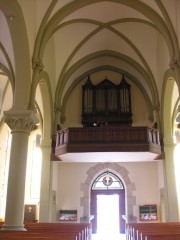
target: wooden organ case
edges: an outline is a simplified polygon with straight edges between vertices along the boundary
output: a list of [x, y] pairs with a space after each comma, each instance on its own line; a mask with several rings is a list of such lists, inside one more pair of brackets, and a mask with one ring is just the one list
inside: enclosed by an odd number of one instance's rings
[[86, 82], [82, 87], [82, 123], [84, 127], [108, 125], [112, 126], [113, 125], [121, 125], [123, 124], [131, 126], [132, 122], [131, 99], [131, 92], [130, 86], [126, 81], [124, 76], [122, 76], [121, 82], [116, 85], [108, 79], [106, 77], [103, 81], [96, 85], [93, 84], [89, 76]]

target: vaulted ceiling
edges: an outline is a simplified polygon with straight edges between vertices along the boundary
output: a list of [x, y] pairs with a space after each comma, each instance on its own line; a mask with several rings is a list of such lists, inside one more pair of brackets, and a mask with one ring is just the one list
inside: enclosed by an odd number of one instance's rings
[[[49, 122], [53, 125], [53, 114], [57, 111], [61, 111], [61, 120], [63, 121], [64, 113], [68, 97], [79, 82], [87, 76], [104, 70], [124, 74], [135, 83], [144, 95], [151, 115], [156, 111], [156, 117], [160, 122], [163, 103], [163, 92], [166, 75], [173, 79], [173, 73], [168, 75], [173, 67], [179, 60], [179, 42], [180, 2], [176, 0], [111, 0], [107, 1], [99, 0], [17, 0], [0, 0], [0, 29], [1, 33], [0, 38], [0, 106], [2, 110], [7, 110], [14, 104], [14, 108], [32, 107], [36, 102], [42, 123]], [[172, 101], [176, 102], [178, 97]], [[21, 102], [23, 97], [25, 101]], [[0, 116], [3, 117], [3, 111]]]

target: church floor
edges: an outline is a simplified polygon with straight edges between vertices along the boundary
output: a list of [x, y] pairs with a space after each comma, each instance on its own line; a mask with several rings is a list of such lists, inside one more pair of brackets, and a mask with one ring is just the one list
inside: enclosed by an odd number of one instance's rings
[[118, 234], [112, 235], [114, 234], [110, 234], [104, 233], [106, 234], [93, 234], [92, 236], [92, 240], [125, 240], [126, 238], [125, 234]]

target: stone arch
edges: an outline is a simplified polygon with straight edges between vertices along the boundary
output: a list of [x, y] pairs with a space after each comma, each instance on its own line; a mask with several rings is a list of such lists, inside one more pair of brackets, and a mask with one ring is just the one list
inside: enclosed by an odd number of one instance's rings
[[[123, 55], [124, 54], [118, 54], [112, 51], [107, 50], [103, 51], [100, 51], [83, 58], [83, 59], [78, 62], [71, 67], [67, 74], [64, 74], [63, 79], [63, 80], [58, 83], [59, 84], [56, 91], [55, 104], [61, 108], [61, 115], [60, 119], [62, 124], [66, 118], [65, 114], [66, 110], [66, 105], [70, 95], [77, 86], [82, 80], [83, 79], [87, 78], [87, 76], [100, 71], [104, 70], [108, 70], [110, 71], [119, 73], [120, 75], [123, 73], [134, 83], [141, 92], [146, 100], [148, 106], [149, 114], [150, 118], [153, 119], [153, 109], [152, 105], [160, 105], [158, 104], [154, 104], [159, 102], [157, 95], [157, 90], [154, 86], [153, 88], [154, 83], [154, 79], [152, 79], [149, 76], [139, 64], [128, 57]], [[144, 81], [145, 85], [144, 87], [141, 81], [140, 81], [134, 76], [126, 70], [121, 68], [120, 66], [112, 66], [108, 65], [102, 66], [97, 66], [91, 69], [87, 70], [83, 73], [82, 74], [78, 74], [78, 76], [75, 80], [73, 76], [73, 83], [68, 82], [72, 77], [83, 62], [83, 64], [97, 58], [101, 57], [105, 56], [119, 59], [119, 61], [122, 61], [127, 64], [127, 66], [131, 65], [134, 69], [135, 67], [141, 75], [141, 76]], [[61, 92], [60, 89], [60, 82], [61, 84]], [[62, 81], [63, 81], [64, 82], [62, 87]], [[66, 93], [64, 93], [64, 92], [66, 88]], [[159, 115], [158, 118], [159, 120]]]
[[[177, 198], [176, 179], [174, 159], [174, 152], [176, 144], [175, 145], [174, 136], [174, 115], [173, 115], [177, 107], [178, 96], [176, 96], [178, 92], [174, 90], [177, 88], [174, 73], [175, 72], [171, 69], [167, 69], [165, 73], [163, 86], [162, 97], [162, 114], [163, 124], [162, 129], [163, 137], [163, 141], [165, 157], [165, 168], [164, 166], [166, 179], [165, 180], [165, 186], [166, 190], [164, 194], [165, 204], [166, 208], [165, 209], [165, 215], [166, 221], [179, 221], [178, 204]], [[168, 170], [171, 169], [171, 171]]]
[[162, 97], [162, 104], [161, 102], [162, 108], [162, 113], [163, 123], [162, 130], [164, 137], [164, 138], [169, 139], [169, 140], [173, 138], [173, 120], [172, 116], [173, 112], [172, 109], [174, 109], [173, 95], [174, 93], [174, 87], [176, 83], [174, 74], [172, 70], [171, 69], [167, 69], [165, 73], [163, 86]]
[[[10, 77], [10, 81], [12, 86], [13, 94], [13, 109], [19, 110], [23, 110], [27, 109], [28, 105], [30, 91], [31, 79], [31, 68], [29, 46], [25, 20], [23, 14], [20, 4], [16, 1], [11, 1], [1, 1], [0, 6], [1, 4], [1, 11], [3, 15], [4, 20], [3, 27], [6, 27], [7, 33], [8, 31], [7, 39], [9, 39], [10, 43], [9, 47], [4, 47], [0, 46], [1, 49], [6, 60], [8, 65], [6, 71]], [[5, 49], [10, 47], [13, 55], [8, 54]], [[14, 91], [14, 87], [16, 84], [16, 91]], [[6, 17], [6, 23], [4, 22]]]
[[88, 169], [87, 174], [87, 176], [84, 183], [81, 184], [81, 186], [82, 196], [80, 200], [80, 204], [83, 209], [83, 215], [80, 219], [81, 222], [90, 222], [90, 197], [91, 187], [93, 182], [99, 175], [105, 171], [109, 170], [120, 178], [124, 185], [125, 189], [125, 200], [126, 210], [125, 208], [127, 222], [136, 222], [138, 218], [133, 215], [133, 208], [136, 204], [136, 198], [133, 193], [134, 190], [135, 192], [135, 184], [131, 182], [130, 177], [129, 179], [129, 174], [128, 170], [124, 167], [117, 163], [99, 163]]

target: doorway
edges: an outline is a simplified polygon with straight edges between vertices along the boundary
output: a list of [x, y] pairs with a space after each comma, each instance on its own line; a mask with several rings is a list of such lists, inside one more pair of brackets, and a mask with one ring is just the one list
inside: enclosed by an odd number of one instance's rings
[[[119, 232], [119, 196], [118, 194], [114, 194], [112, 195], [97, 195], [97, 230], [98, 234], [102, 235], [102, 233], [105, 234], [118, 234]], [[112, 223], [113, 220], [113, 225]]]
[[90, 212], [93, 217], [92, 221], [92, 233], [95, 234], [106, 230], [106, 233], [109, 232], [125, 233], [125, 221], [122, 216], [125, 215], [125, 191], [124, 186], [121, 180], [112, 172], [106, 171], [97, 177], [93, 183], [91, 187], [91, 199]]
[[114, 231], [114, 233], [125, 233], [125, 220], [121, 217], [126, 214], [125, 213], [125, 193], [124, 189], [120, 189], [122, 190], [92, 190], [91, 193], [91, 213], [94, 217], [92, 220], [92, 234], [96, 234], [102, 231], [101, 230], [105, 231], [105, 229], [110, 232]]

